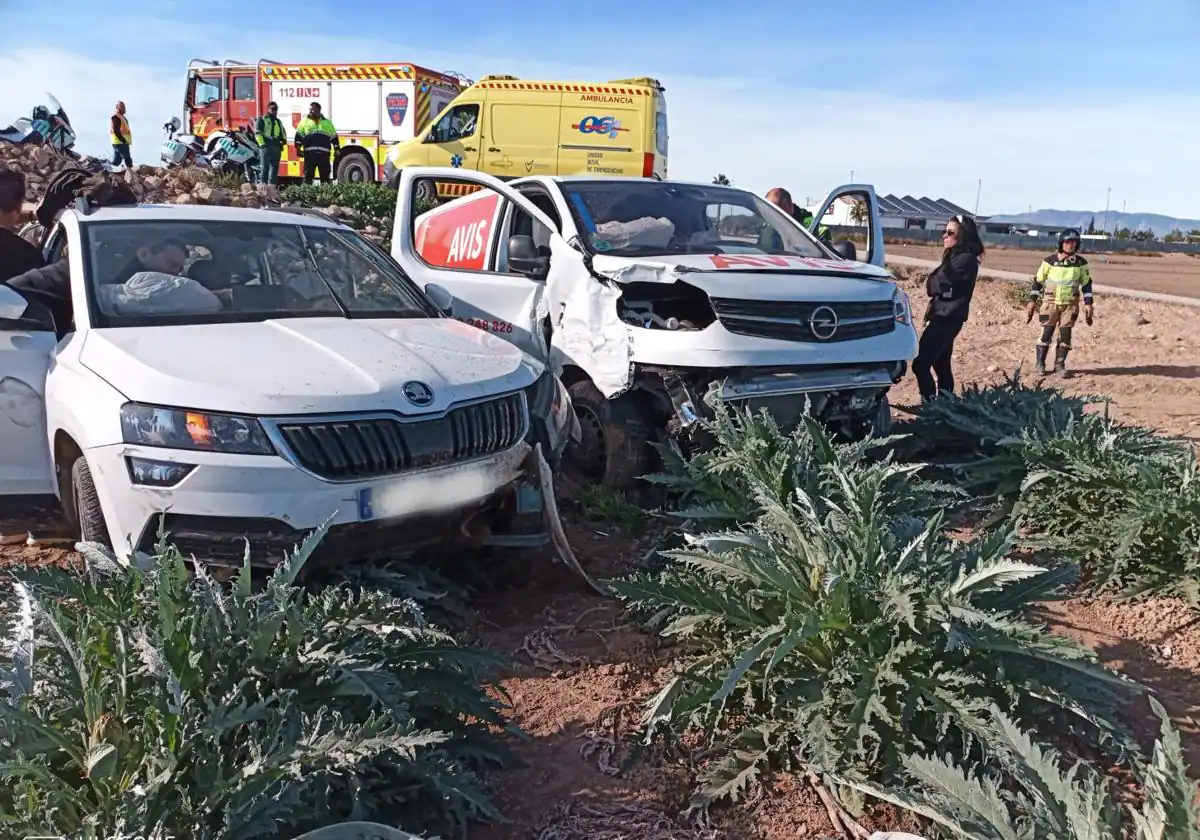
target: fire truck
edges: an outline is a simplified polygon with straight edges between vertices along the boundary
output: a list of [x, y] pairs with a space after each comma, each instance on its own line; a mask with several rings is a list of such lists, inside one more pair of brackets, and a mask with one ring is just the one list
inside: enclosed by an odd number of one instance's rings
[[254, 125], [269, 103], [274, 101], [288, 137], [278, 172], [281, 179], [302, 177], [303, 169], [293, 144], [296, 128], [315, 100], [338, 130], [341, 146], [333, 162], [333, 175], [339, 181], [380, 181], [389, 146], [417, 136], [471, 81], [457, 74], [436, 72], [408, 62], [333, 64], [288, 64], [262, 59], [255, 63], [193, 59], [188, 64], [183, 123], [191, 133], [203, 139], [219, 127], [237, 128]]

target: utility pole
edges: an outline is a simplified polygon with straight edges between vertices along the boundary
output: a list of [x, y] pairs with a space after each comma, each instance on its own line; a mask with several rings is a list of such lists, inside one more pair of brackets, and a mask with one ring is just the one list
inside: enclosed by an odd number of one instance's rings
[[850, 170], [850, 179], [849, 183], [853, 184], [854, 182], [854, 169]]
[[1107, 230], [1107, 218], [1109, 211], [1111, 192], [1111, 187], [1107, 187], [1106, 200], [1104, 213], [1102, 219], [1102, 229]]
[[980, 199], [982, 184], [982, 180], [980, 177], [977, 184], [977, 192], [974, 210], [974, 216], [978, 216], [979, 210]]

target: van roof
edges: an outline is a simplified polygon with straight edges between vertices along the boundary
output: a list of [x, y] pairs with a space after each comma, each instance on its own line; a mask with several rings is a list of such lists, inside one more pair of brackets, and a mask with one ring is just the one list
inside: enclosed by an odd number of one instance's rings
[[[549, 180], [563, 184], [577, 182], [586, 182], [590, 183], [605, 182], [625, 183], [630, 182], [644, 182], [651, 179], [638, 176], [623, 176], [588, 174], [578, 174], [576, 175], [554, 176], [543, 176], [539, 179]], [[727, 189], [742, 192], [751, 192], [744, 188], [733, 185], [723, 185], [713, 184], [709, 182], [689, 181], [677, 179], [669, 179], [657, 183], [709, 187], [719, 189]]]

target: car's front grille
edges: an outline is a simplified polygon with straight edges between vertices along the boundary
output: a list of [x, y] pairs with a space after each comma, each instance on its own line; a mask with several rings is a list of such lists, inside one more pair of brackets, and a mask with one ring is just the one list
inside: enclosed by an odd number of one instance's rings
[[277, 425], [280, 436], [299, 464], [319, 477], [336, 481], [358, 480], [466, 461], [503, 451], [517, 444], [527, 433], [527, 417], [523, 393], [514, 393], [500, 398], [458, 407], [435, 419], [407, 421], [387, 417], [364, 419], [330, 419], [317, 422], [287, 422]]
[[823, 343], [851, 341], [884, 335], [896, 330], [895, 307], [893, 301], [849, 302], [814, 302], [768, 301], [712, 298], [712, 305], [721, 324], [730, 332], [741, 335], [798, 342]]

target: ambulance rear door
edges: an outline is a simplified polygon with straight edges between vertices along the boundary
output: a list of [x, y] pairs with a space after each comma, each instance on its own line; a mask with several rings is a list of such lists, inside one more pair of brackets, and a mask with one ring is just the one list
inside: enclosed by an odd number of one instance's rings
[[646, 146], [644, 113], [651, 105], [649, 89], [621, 86], [568, 84], [563, 94], [558, 135], [559, 142], [558, 175], [593, 174], [637, 177], [642, 175], [645, 161], [643, 150]]

